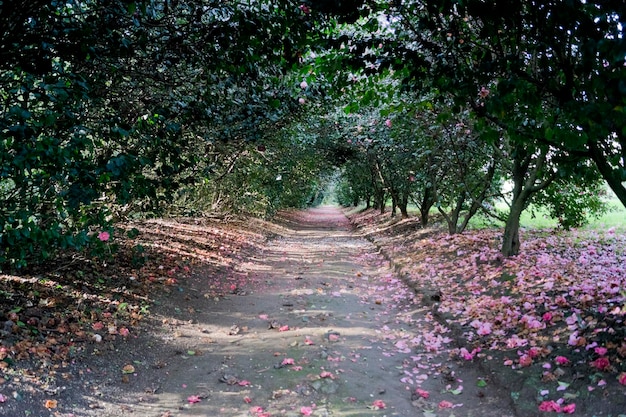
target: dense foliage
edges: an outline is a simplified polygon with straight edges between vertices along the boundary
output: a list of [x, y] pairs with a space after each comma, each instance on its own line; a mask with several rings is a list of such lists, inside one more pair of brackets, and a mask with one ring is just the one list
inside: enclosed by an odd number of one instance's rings
[[[288, 75], [307, 43], [307, 15], [295, 2], [253, 2], [242, 4], [203, 0], [175, 1], [50, 1], [0, 2], [0, 30], [4, 36], [0, 50], [0, 68], [2, 107], [0, 147], [0, 264], [22, 267], [29, 259], [45, 259], [57, 249], [99, 246], [98, 233], [110, 229], [117, 218], [135, 213], [162, 213], [176, 197], [193, 187], [206, 194], [214, 209], [246, 210], [246, 201], [231, 195], [228, 207], [217, 207], [232, 190], [242, 191], [241, 196], [254, 196], [251, 206], [258, 206], [260, 198], [272, 200], [267, 209], [304, 200], [289, 196], [284, 203], [278, 182], [259, 179], [254, 154], [271, 164], [297, 165], [297, 155], [281, 154], [254, 152], [265, 137], [291, 139], [279, 132], [298, 111], [299, 81]], [[296, 183], [317, 175], [304, 169]], [[315, 193], [310, 187], [297, 188]]]
[[[340, 201], [351, 204], [365, 201], [383, 210], [388, 201], [406, 217], [409, 202], [418, 205], [424, 225], [434, 206], [444, 217], [451, 233], [463, 232], [470, 217], [504, 199], [510, 204], [502, 253], [515, 254], [519, 249], [519, 215], [532, 203], [546, 205], [565, 227], [579, 226], [585, 214], [603, 209], [595, 192], [604, 179], [626, 205], [624, 153], [626, 149], [624, 3], [619, 1], [545, 2], [498, 0], [489, 8], [480, 1], [324, 1], [110, 0], [35, 0], [0, 2], [0, 265], [13, 268], [51, 256], [61, 248], [101, 250], [118, 220], [127, 216], [224, 211], [269, 215], [279, 208], [317, 203], [334, 168], [340, 168]], [[502, 196], [503, 184], [511, 184], [511, 192]]]
[[[358, 77], [371, 78], [367, 71], [385, 72], [402, 84], [394, 95], [377, 96], [377, 108], [381, 101], [399, 114], [418, 103], [430, 102], [437, 115], [429, 123], [411, 131], [423, 133], [439, 129], [427, 151], [429, 159], [420, 166], [419, 173], [428, 177], [428, 192], [417, 193], [419, 209], [440, 206], [453, 233], [458, 206], [469, 216], [476, 207], [492, 207], [485, 199], [494, 195], [498, 181], [511, 182], [511, 191], [504, 196], [510, 207], [506, 220], [502, 251], [506, 256], [519, 253], [519, 216], [533, 201], [558, 208], [552, 211], [558, 218], [581, 216], [572, 223], [562, 221], [566, 227], [581, 223], [583, 211], [601, 210], [595, 193], [580, 193], [581, 189], [597, 190], [602, 180], [606, 181], [622, 202], [626, 204], [624, 142], [625, 67], [626, 45], [623, 35], [625, 10], [623, 2], [569, 2], [497, 1], [488, 6], [482, 1], [418, 1], [376, 3], [369, 21], [361, 20], [359, 29], [345, 30], [337, 39], [350, 38], [344, 41], [350, 51], [363, 57], [363, 69], [354, 80], [361, 85], [355, 100], [368, 103], [372, 101], [371, 88]], [[449, 178], [443, 179], [444, 188], [437, 191], [432, 170], [446, 167], [442, 160], [433, 159], [444, 148], [449, 166], [465, 166], [468, 172], [481, 171], [497, 180], [492, 189], [478, 187], [474, 197], [465, 183], [455, 190], [457, 183]], [[483, 146], [491, 147], [491, 152], [477, 152], [483, 160], [482, 170], [470, 164], [480, 162], [460, 158], [453, 143], [462, 139], [463, 135], [475, 136]], [[466, 127], [453, 134], [446, 121], [457, 119]], [[360, 112], [359, 104], [351, 103], [345, 109], [350, 112]], [[377, 31], [369, 30], [373, 20], [377, 23]]]

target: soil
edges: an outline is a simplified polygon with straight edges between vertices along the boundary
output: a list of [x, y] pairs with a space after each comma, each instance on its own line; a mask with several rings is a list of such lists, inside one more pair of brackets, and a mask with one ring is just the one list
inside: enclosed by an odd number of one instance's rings
[[[126, 416], [305, 416], [517, 416], [509, 393], [493, 373], [476, 362], [463, 361], [450, 353], [460, 347], [454, 335], [433, 317], [431, 309], [398, 276], [378, 248], [356, 232], [340, 209], [326, 207], [304, 212], [285, 213], [277, 224], [245, 225], [239, 246], [219, 246], [217, 241], [202, 242], [210, 236], [234, 240], [227, 232], [218, 232], [202, 223], [151, 223], [139, 228], [147, 235], [158, 230], [176, 230], [179, 236], [163, 243], [175, 265], [169, 279], [145, 274], [132, 279], [151, 290], [149, 311], [130, 330], [130, 335], [110, 334], [101, 339], [89, 331], [79, 353], [62, 363], [33, 358], [17, 361], [4, 368], [0, 383], [0, 417], [32, 416], [87, 417]], [[10, 335], [3, 334], [3, 345], [10, 346]]]

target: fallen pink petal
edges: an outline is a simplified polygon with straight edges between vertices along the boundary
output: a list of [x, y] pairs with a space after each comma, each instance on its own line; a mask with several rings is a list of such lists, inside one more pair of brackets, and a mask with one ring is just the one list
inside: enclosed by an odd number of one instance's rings
[[199, 396], [195, 395], [192, 395], [188, 397], [187, 400], [188, 403], [192, 404], [196, 403], [201, 402], [201, 398]]
[[569, 359], [563, 356], [558, 356], [555, 358], [555, 362], [559, 365], [564, 366], [564, 365], [568, 365], [571, 363]]
[[440, 409], [444, 409], [453, 408], [454, 404], [452, 402], [445, 400], [439, 402], [438, 406]]
[[561, 407], [557, 402], [550, 400], [546, 401], [543, 401], [538, 407], [540, 411], [555, 412], [561, 412]]
[[430, 395], [428, 391], [418, 388], [417, 390], [416, 388], [416, 393], [421, 397], [425, 399], [428, 399]]
[[378, 399], [373, 402], [372, 405], [374, 409], [385, 409], [386, 407], [386, 405], [382, 400]]
[[590, 363], [590, 366], [599, 370], [600, 371], [606, 371], [610, 369], [611, 365], [609, 359], [606, 357], [600, 357]]

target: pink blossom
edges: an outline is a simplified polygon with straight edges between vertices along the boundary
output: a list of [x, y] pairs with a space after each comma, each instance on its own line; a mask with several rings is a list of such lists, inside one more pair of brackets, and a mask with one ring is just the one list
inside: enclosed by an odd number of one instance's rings
[[528, 355], [524, 354], [519, 359], [519, 365], [522, 367], [527, 367], [531, 365], [532, 365], [533, 361], [532, 357]]
[[565, 414], [572, 414], [574, 413], [576, 409], [576, 405], [573, 403], [571, 404], [569, 404], [562, 407], [561, 412], [563, 412]]
[[192, 404], [196, 403], [201, 402], [201, 398], [199, 396], [195, 395], [192, 395], [188, 397], [187, 400], [190, 404]]
[[110, 239], [110, 235], [108, 232], [104, 231], [100, 232], [97, 236], [99, 240], [104, 242], [109, 240]]
[[553, 316], [551, 312], [547, 312], [542, 315], [542, 318], [544, 322], [551, 322], [553, 317]]
[[293, 358], [285, 358], [281, 363], [281, 365], [293, 365], [295, 362]]
[[573, 314], [565, 319], [566, 323], [571, 326], [576, 324], [578, 320], [578, 319], [576, 315], [577, 314]]
[[453, 403], [450, 402], [450, 401], [442, 400], [438, 405], [439, 408], [442, 409], [451, 408], [453, 407]]
[[99, 322], [95, 322], [92, 324], [92, 328], [97, 331], [100, 330], [102, 330], [104, 328], [104, 324], [102, 322], [98, 321]]
[[563, 366], [564, 365], [568, 365], [570, 364], [570, 360], [567, 358], [563, 356], [558, 356], [555, 358], [555, 362], [559, 365]]
[[300, 408], [300, 413], [305, 416], [309, 416], [311, 415], [313, 411], [311, 407], [306, 407], [304, 406]]
[[543, 401], [539, 406], [539, 410], [541, 411], [556, 412], [561, 412], [561, 406], [557, 403], [556, 402], [551, 400], [546, 400], [548, 401]]
[[607, 351], [608, 351], [607, 348], [603, 347], [596, 347], [594, 350], [596, 354], [602, 356], [606, 355]]
[[590, 367], [591, 366], [601, 371], [607, 371], [611, 366], [609, 359], [605, 357], [600, 357], [590, 363]]
[[302, 81], [300, 84], [300, 86], [302, 89], [306, 89], [308, 86], [307, 82], [306, 81]]
[[425, 399], [428, 399], [430, 395], [429, 392], [420, 388], [417, 388], [416, 390], [416, 394], [417, 394], [421, 397]]
[[125, 327], [123, 327], [119, 329], [119, 334], [124, 337], [130, 336], [129, 335], [129, 329]]
[[576, 331], [571, 334], [568, 339], [568, 344], [571, 346], [578, 346], [581, 341], [581, 339], [578, 335], [578, 332]]
[[391, 128], [392, 126], [392, 121], [390, 119], [386, 119], [385, 124], [387, 127]]
[[374, 409], [385, 409], [386, 407], [386, 405], [382, 400], [378, 399], [379, 400], [375, 400], [372, 405]]
[[482, 323], [478, 329], [477, 332], [477, 334], [482, 335], [488, 335], [492, 333], [491, 324], [489, 323]]
[[461, 348], [459, 352], [460, 356], [464, 358], [465, 360], [469, 361], [473, 360], [474, 356], [473, 354], [469, 352], [465, 347]]
[[618, 377], [618, 381], [621, 385], [625, 385], [626, 387], [626, 372], [622, 372]]

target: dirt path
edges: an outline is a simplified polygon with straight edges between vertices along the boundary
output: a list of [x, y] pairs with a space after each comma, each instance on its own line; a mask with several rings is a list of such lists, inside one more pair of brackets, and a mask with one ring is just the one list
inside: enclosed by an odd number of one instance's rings
[[372, 244], [353, 232], [345, 216], [336, 208], [319, 208], [285, 220], [285, 234], [269, 242], [253, 257], [238, 265], [239, 283], [226, 298], [205, 297], [204, 288], [212, 278], [199, 272], [164, 300], [151, 333], [118, 350], [115, 369], [126, 363], [133, 366], [135, 371], [122, 375], [111, 372], [111, 363], [91, 369], [93, 383], [84, 399], [91, 408], [71, 415], [120, 416], [342, 416], [513, 416], [508, 399], [477, 366], [451, 357], [450, 352], [458, 348], [447, 331], [430, 316], [429, 309], [415, 302], [412, 291], [396, 278], [387, 263]]

